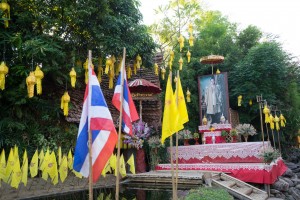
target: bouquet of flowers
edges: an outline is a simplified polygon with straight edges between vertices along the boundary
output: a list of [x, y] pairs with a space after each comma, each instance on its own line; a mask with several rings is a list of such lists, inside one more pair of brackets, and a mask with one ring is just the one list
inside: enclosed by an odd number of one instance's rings
[[133, 123], [132, 127], [133, 131], [133, 134], [131, 135], [125, 135], [124, 138], [124, 143], [130, 144], [131, 145], [138, 149], [143, 147], [143, 143], [145, 139], [146, 139], [150, 136], [151, 132], [151, 128], [149, 127], [147, 123], [146, 123], [141, 120], [137, 121], [139, 122]]
[[178, 132], [178, 133], [180, 137], [180, 138], [187, 139], [191, 139], [192, 137], [191, 131], [187, 130], [182, 130]]

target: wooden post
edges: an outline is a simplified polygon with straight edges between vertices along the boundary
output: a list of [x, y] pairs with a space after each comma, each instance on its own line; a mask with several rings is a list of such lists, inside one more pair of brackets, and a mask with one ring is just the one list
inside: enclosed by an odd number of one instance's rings
[[117, 153], [116, 170], [116, 175], [117, 173], [116, 180], [116, 190], [115, 199], [118, 200], [119, 198], [119, 181], [120, 177], [119, 173], [120, 157], [120, 142], [121, 138], [122, 120], [123, 101], [124, 97], [123, 93], [124, 83], [124, 73], [126, 50], [126, 49], [124, 46], [123, 52], [123, 56], [121, 70], [121, 87], [120, 96], [121, 100], [120, 105], [120, 112], [119, 123], [118, 138]]
[[172, 183], [172, 188], [173, 200], [174, 200], [178, 199], [176, 198], [177, 196], [175, 192], [175, 186], [174, 177], [174, 173], [173, 158], [173, 149], [172, 151], [173, 145], [173, 141], [172, 137], [173, 137], [171, 134], [170, 139], [170, 151], [171, 167]]
[[[178, 132], [176, 132], [176, 151], [175, 149], [176, 153], [175, 151], [176, 166], [175, 170], [176, 174], [175, 179], [175, 187], [176, 197], [177, 199], [177, 195], [178, 181]], [[175, 91], [177, 91], [176, 94], [176, 105], [178, 108], [178, 95], [179, 91], [178, 91], [179, 75], [179, 70], [177, 70], [177, 79]]]
[[[88, 140], [89, 158], [89, 200], [93, 200], [93, 176], [92, 159], [92, 134], [89, 126], [88, 135]], [[92, 60], [91, 62], [92, 56], [92, 52], [93, 51], [89, 50], [88, 55], [88, 70], [91, 70]]]

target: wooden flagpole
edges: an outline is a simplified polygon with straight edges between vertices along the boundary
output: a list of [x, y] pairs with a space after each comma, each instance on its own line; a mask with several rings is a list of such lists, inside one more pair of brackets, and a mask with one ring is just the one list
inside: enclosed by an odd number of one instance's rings
[[[89, 200], [93, 200], [93, 175], [92, 158], [92, 134], [90, 129], [89, 127], [88, 134], [88, 140], [89, 158]], [[88, 52], [88, 70], [92, 70], [90, 68], [92, 64], [91, 57], [92, 59], [92, 52], [90, 49]], [[87, 100], [90, 101], [90, 100], [91, 99]], [[89, 126], [90, 128], [90, 123]], [[91, 92], [90, 90], [89, 92]]]
[[124, 73], [126, 50], [126, 49], [124, 46], [123, 53], [123, 57], [121, 69], [121, 87], [120, 96], [121, 100], [120, 105], [120, 112], [119, 123], [118, 138], [117, 153], [116, 170], [116, 190], [115, 199], [118, 200], [119, 198], [119, 180], [120, 176], [119, 174], [120, 156], [120, 148], [121, 132], [122, 126], [123, 102], [124, 97], [123, 93], [124, 83]]
[[[176, 194], [177, 196], [178, 180], [178, 132], [176, 132], [176, 149], [175, 156], [176, 162], [175, 173], [176, 171], [175, 178], [175, 188]], [[179, 91], [178, 91], [179, 75], [179, 70], [177, 70], [177, 75], [176, 90], [174, 91], [177, 91], [176, 96], [176, 105], [178, 109], [178, 97]]]

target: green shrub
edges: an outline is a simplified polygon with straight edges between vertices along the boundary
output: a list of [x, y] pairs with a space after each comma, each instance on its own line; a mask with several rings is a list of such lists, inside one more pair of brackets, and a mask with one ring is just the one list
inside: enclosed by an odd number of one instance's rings
[[190, 191], [186, 197], [185, 200], [223, 200], [232, 200], [234, 199], [226, 190], [218, 188], [206, 188], [200, 187], [202, 188], [196, 189], [190, 190]]

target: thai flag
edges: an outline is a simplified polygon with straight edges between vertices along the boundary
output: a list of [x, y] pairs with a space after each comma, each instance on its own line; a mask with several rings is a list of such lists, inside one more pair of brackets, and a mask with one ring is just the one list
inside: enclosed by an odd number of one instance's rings
[[121, 88], [122, 90], [121, 81], [122, 73], [124, 78], [123, 97], [123, 101], [122, 108], [123, 106], [122, 117], [122, 131], [128, 134], [132, 135], [132, 122], [138, 120], [139, 118], [138, 114], [136, 110], [135, 106], [130, 93], [127, 82], [125, 67], [125, 57], [123, 57], [122, 62], [121, 68], [121, 72], [118, 78], [113, 97], [112, 102], [112, 103], [120, 112], [121, 94]]
[[73, 166], [74, 170], [80, 173], [85, 177], [89, 177], [89, 162], [88, 139], [88, 131], [90, 130], [92, 133], [92, 156], [93, 178], [93, 182], [96, 182], [98, 179], [107, 162], [112, 154], [118, 138], [116, 130], [113, 122], [112, 117], [105, 100], [98, 81], [94, 71], [90, 66], [89, 69], [89, 80], [85, 91], [83, 107], [80, 122], [77, 140], [74, 157], [74, 162]]

